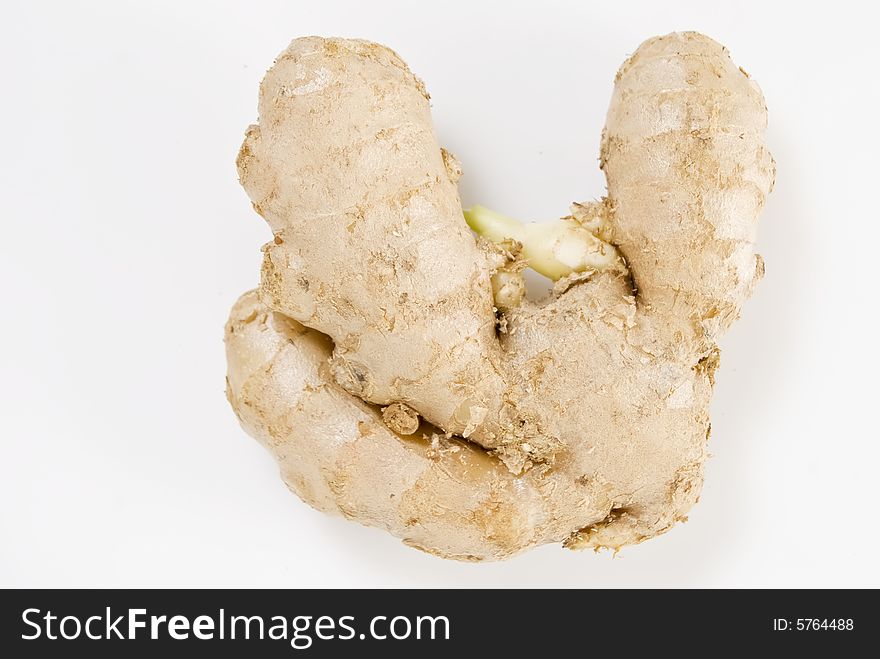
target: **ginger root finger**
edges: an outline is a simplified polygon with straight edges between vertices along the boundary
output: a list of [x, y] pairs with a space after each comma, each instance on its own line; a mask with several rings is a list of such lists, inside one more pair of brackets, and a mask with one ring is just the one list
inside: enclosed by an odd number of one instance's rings
[[701, 34], [686, 31], [647, 40], [621, 67], [616, 80], [601, 147], [601, 165], [606, 174], [609, 200], [614, 210], [612, 241], [623, 251], [644, 309], [680, 327], [694, 325], [705, 349], [738, 317], [741, 306], [764, 269], [754, 251], [757, 220], [773, 184], [776, 168], [762, 137], [767, 123], [766, 105], [758, 85], [733, 63], [726, 48]]
[[[389, 429], [380, 410], [347, 393], [333, 381], [326, 363], [332, 346], [326, 337], [261, 305], [256, 290], [243, 295], [232, 309], [225, 336], [228, 365], [227, 396], [243, 427], [276, 457], [285, 483], [304, 501], [321, 511], [342, 515], [368, 526], [380, 527], [421, 550], [457, 560], [500, 560], [539, 544], [562, 542], [570, 549], [609, 547], [616, 550], [666, 531], [688, 511], [700, 491], [703, 443], [684, 435], [671, 442], [656, 442], [671, 418], [662, 409], [650, 417], [633, 417], [629, 423], [653, 428], [638, 443], [627, 447], [613, 441], [588, 413], [568, 416], [570, 432], [580, 435], [589, 427], [588, 444], [565, 454], [556, 467], [513, 475], [501, 460], [470, 443], [433, 434], [403, 436]], [[584, 290], [579, 297], [571, 296], [558, 302], [573, 307], [594, 295]], [[536, 331], [525, 318], [521, 330], [523, 349]], [[687, 419], [687, 409], [671, 411]], [[702, 425], [696, 425], [693, 432], [704, 433]], [[589, 365], [577, 362], [569, 370]]]
[[432, 423], [491, 447], [497, 434], [497, 405], [504, 395], [488, 263], [464, 222], [454, 179], [458, 176], [454, 157], [441, 151], [433, 131], [427, 94], [422, 84], [392, 50], [366, 41], [310, 37], [295, 40], [278, 58], [260, 85], [259, 124], [249, 128], [238, 159], [240, 178], [255, 207], [271, 226], [276, 238], [265, 246], [261, 288], [264, 301], [272, 308], [330, 336], [334, 340], [333, 376], [348, 392], [381, 406], [403, 401]]
[[[366, 525], [383, 528], [413, 546], [447, 558], [462, 560], [498, 560], [535, 545], [566, 540], [581, 527], [606, 518], [610, 504], [602, 490], [580, 486], [574, 496], [557, 482], [557, 477], [515, 476], [497, 459], [470, 443], [444, 437], [400, 436], [385, 425], [380, 410], [350, 395], [334, 382], [326, 365], [331, 346], [325, 337], [261, 305], [255, 290], [243, 295], [232, 309], [225, 336], [228, 363], [227, 396], [243, 427], [276, 456], [285, 483], [302, 499], [319, 510], [348, 517]], [[576, 521], [563, 511], [579, 510]]]

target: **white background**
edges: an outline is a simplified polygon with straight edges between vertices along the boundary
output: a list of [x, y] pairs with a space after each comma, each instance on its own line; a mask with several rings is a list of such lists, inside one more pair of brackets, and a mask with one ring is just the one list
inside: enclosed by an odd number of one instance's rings
[[[757, 2], [420, 2], [4, 2], [0, 32], [3, 67], [0, 175], [0, 314], [0, 586], [880, 586], [878, 562], [877, 283], [878, 102], [876, 20], [865, 3]], [[569, 201], [598, 197], [605, 191], [596, 156], [614, 73], [625, 57], [650, 35], [697, 29], [724, 43], [764, 89], [770, 110], [769, 144], [778, 162], [778, 182], [762, 220], [760, 242], [768, 274], [724, 344], [713, 410], [712, 454], [704, 494], [688, 523], [616, 557], [542, 547], [505, 563], [476, 565], [447, 562], [418, 553], [383, 533], [314, 512], [286, 491], [269, 456], [240, 429], [224, 398], [223, 322], [234, 299], [258, 282], [259, 247], [270, 235], [237, 183], [234, 161], [245, 127], [255, 119], [258, 81], [275, 56], [293, 37], [310, 34], [366, 37], [394, 47], [429, 85], [440, 140], [463, 161], [462, 199], [525, 218], [546, 219], [565, 214]]]

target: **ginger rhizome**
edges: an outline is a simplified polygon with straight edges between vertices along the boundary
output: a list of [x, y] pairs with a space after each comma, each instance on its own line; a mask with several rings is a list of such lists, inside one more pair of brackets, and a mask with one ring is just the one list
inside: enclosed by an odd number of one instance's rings
[[[684, 518], [700, 494], [709, 428], [709, 403], [719, 354], [716, 344], [764, 271], [754, 248], [756, 221], [774, 181], [774, 163], [762, 140], [767, 118], [762, 92], [719, 44], [697, 33], [676, 33], [646, 41], [618, 71], [601, 146], [600, 163], [607, 176], [607, 197], [570, 206], [570, 215], [549, 223], [527, 224], [480, 207], [462, 211], [456, 185], [463, 168], [435, 139], [425, 87], [392, 50], [363, 40], [298, 38], [281, 54], [260, 85], [259, 123], [249, 127], [238, 160], [241, 183], [274, 235], [265, 246], [260, 287], [237, 301], [226, 328], [228, 397], [244, 428], [275, 454], [288, 487], [313, 507], [385, 529], [412, 546], [450, 559], [499, 560], [536, 545], [559, 542], [570, 548], [619, 548], [662, 533]], [[557, 282], [549, 299], [534, 302], [524, 295], [523, 270], [529, 266]]]

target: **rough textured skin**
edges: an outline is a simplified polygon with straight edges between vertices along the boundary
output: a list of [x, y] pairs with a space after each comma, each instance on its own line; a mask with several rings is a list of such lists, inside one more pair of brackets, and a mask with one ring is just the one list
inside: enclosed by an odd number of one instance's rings
[[501, 354], [495, 335], [489, 263], [464, 222], [456, 189], [433, 132], [427, 93], [395, 53], [379, 45], [360, 41], [312, 38], [295, 39], [262, 81], [259, 106], [260, 124], [249, 129], [238, 162], [241, 179], [258, 212], [266, 218], [277, 238], [266, 247], [261, 287], [264, 299], [273, 308], [333, 338], [333, 376], [348, 392], [375, 403], [407, 402], [432, 422], [455, 434], [468, 435], [479, 425], [482, 444], [494, 447], [492, 427], [484, 423], [487, 409], [502, 396]]
[[601, 217], [606, 239], [617, 246], [627, 265], [601, 272], [580, 273], [558, 283], [553, 297], [540, 303], [526, 300], [495, 313], [490, 277], [500, 269], [518, 270], [509, 252], [474, 238], [464, 223], [455, 185], [461, 165], [436, 143], [424, 87], [391, 50], [368, 42], [310, 37], [293, 41], [261, 85], [259, 126], [250, 127], [238, 161], [242, 184], [276, 236], [266, 247], [261, 288], [240, 298], [227, 324], [228, 396], [244, 427], [276, 455], [286, 482], [309, 505], [382, 528], [425, 551], [460, 560], [502, 559], [539, 543], [562, 542], [570, 548], [619, 548], [664, 532], [683, 518], [699, 496], [709, 428], [709, 405], [718, 354], [716, 339], [733, 321], [763, 269], [752, 249], [757, 218], [774, 178], [773, 161], [762, 142], [767, 112], [760, 92], [717, 43], [694, 32], [649, 39], [619, 71], [602, 143], [601, 163], [609, 181], [607, 199], [573, 206], [574, 219]]

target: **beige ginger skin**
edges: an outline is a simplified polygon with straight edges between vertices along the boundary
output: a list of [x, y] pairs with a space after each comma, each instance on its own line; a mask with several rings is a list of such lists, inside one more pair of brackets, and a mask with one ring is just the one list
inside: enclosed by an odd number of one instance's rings
[[[260, 85], [259, 124], [249, 127], [238, 161], [241, 183], [275, 236], [265, 247], [260, 288], [238, 299], [226, 327], [228, 397], [244, 428], [276, 456], [286, 485], [313, 507], [389, 531], [409, 545], [446, 558], [475, 561], [503, 559], [533, 546], [559, 542], [570, 548], [620, 548], [665, 532], [695, 504], [701, 490], [718, 338], [731, 325], [764, 269], [754, 249], [757, 219], [774, 182], [774, 164], [762, 138], [768, 116], [761, 91], [722, 46], [695, 32], [648, 39], [617, 73], [601, 147], [601, 166], [608, 178], [606, 198], [573, 205], [571, 215], [552, 225], [523, 225], [480, 208], [462, 212], [456, 185], [462, 168], [436, 141], [425, 87], [392, 50], [363, 40], [298, 38], [281, 54]], [[558, 280], [551, 298], [537, 302], [522, 297], [522, 269], [528, 265]]]

